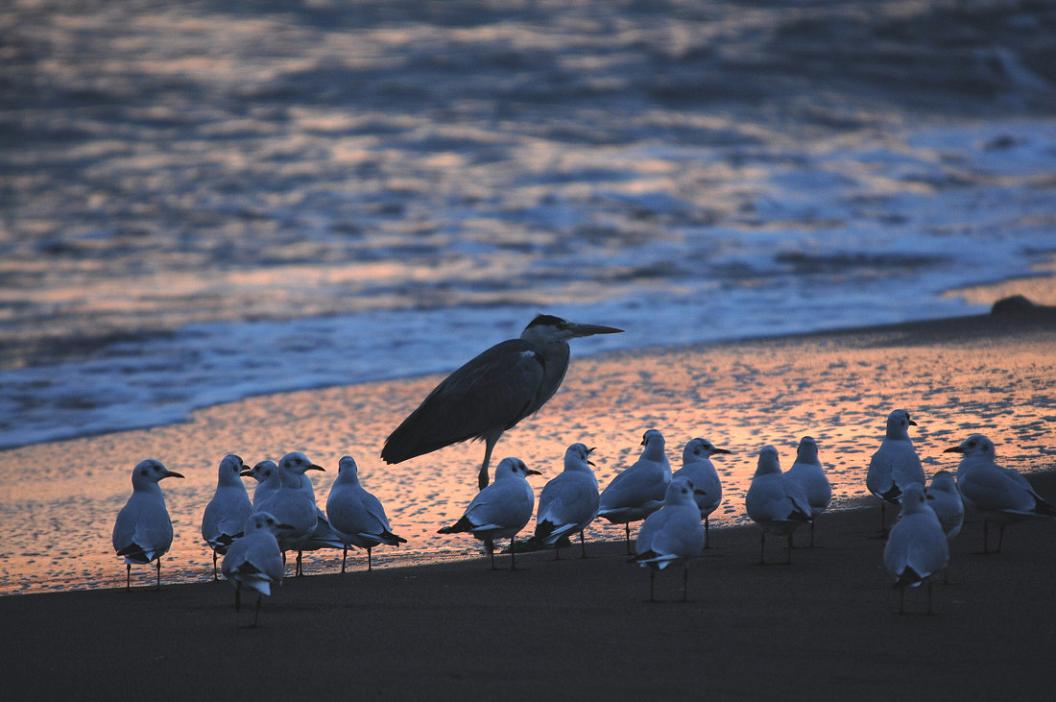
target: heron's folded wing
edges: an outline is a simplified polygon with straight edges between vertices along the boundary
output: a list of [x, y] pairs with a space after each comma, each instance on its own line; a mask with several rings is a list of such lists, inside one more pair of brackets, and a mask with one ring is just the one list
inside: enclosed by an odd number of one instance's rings
[[485, 351], [455, 371], [437, 386], [422, 403], [387, 439], [381, 456], [387, 463], [397, 463], [449, 445], [509, 428], [528, 413], [540, 389], [544, 376], [543, 361], [526, 341], [516, 339], [503, 342]]

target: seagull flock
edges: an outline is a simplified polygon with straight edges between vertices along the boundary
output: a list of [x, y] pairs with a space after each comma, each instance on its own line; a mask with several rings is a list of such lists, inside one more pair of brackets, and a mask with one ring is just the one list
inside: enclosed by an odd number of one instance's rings
[[[600, 491], [590, 458], [595, 449], [574, 442], [564, 453], [564, 471], [549, 481], [541, 491], [534, 532], [524, 544], [514, 541], [535, 512], [535, 494], [527, 478], [540, 474], [515, 457], [502, 459], [492, 482], [475, 496], [459, 519], [437, 533], [468, 533], [483, 542], [495, 569], [494, 540], [509, 539], [510, 569], [515, 569], [518, 550], [554, 549], [556, 558], [578, 533], [581, 557], [587, 558], [584, 533], [597, 517], [625, 526], [629, 561], [650, 569], [650, 602], [656, 573], [677, 564], [683, 568], [683, 601], [688, 592], [688, 563], [709, 547], [708, 519], [722, 501], [722, 484], [711, 457], [731, 453], [700, 437], [685, 443], [682, 468], [672, 475], [662, 433], [652, 428], [643, 434], [640, 458]], [[344, 455], [323, 512], [318, 506], [307, 470], [325, 470], [300, 452], [290, 452], [276, 463], [265, 459], [249, 469], [238, 455], [227, 455], [220, 461], [216, 491], [203, 514], [201, 534], [212, 551], [214, 580], [219, 556], [224, 556], [220, 571], [234, 586], [237, 612], [243, 588], [258, 592], [254, 626], [259, 615], [261, 598], [284, 579], [286, 552], [297, 552], [295, 575], [302, 575], [301, 555], [306, 549], [341, 548], [344, 574], [349, 545], [367, 550], [369, 571], [373, 547], [406, 542], [393, 532], [382, 503], [361, 485], [355, 459]], [[1056, 508], [1041, 498], [1017, 471], [997, 465], [994, 442], [977, 433], [945, 451], [963, 454], [955, 474], [941, 469], [925, 488], [925, 475], [907, 429], [915, 424], [901, 408], [888, 415], [885, 438], [871, 459], [866, 480], [869, 491], [880, 500], [882, 528], [886, 528], [886, 504], [900, 505], [900, 517], [886, 536], [883, 563], [900, 595], [899, 612], [903, 612], [904, 590], [928, 584], [928, 611], [931, 611], [931, 578], [948, 568], [949, 542], [962, 531], [966, 505], [984, 519], [984, 552], [990, 552], [990, 522], [998, 527], [996, 551], [1000, 551], [1006, 525], [1025, 519], [1056, 516]], [[777, 448], [767, 445], [759, 449], [757, 467], [746, 497], [746, 513], [760, 528], [760, 563], [765, 563], [767, 534], [784, 538], [786, 564], [791, 562], [794, 532], [802, 525], [810, 525], [810, 547], [814, 542], [814, 522], [829, 506], [833, 493], [813, 437], [800, 439], [795, 462], [786, 473], [781, 470]], [[153, 458], [138, 463], [132, 473], [133, 493], [115, 521], [112, 545], [126, 563], [126, 588], [131, 586], [131, 565], [155, 563], [158, 588], [162, 558], [172, 544], [173, 530], [159, 482], [168, 477], [183, 478]], [[257, 484], [251, 501], [242, 477], [253, 477]], [[632, 551], [630, 522], [642, 522]]]

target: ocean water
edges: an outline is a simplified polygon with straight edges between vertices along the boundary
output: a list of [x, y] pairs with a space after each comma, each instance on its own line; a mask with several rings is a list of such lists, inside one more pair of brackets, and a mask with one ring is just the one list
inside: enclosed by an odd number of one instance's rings
[[985, 309], [987, 300], [956, 294], [963, 288], [1021, 277], [1056, 248], [1055, 9], [1045, 2], [637, 2], [255, 3], [51, 2], [22, 0], [0, 7], [0, 199], [0, 448], [187, 420], [193, 409], [266, 393], [447, 371], [486, 346], [516, 334], [537, 311], [624, 327], [628, 333], [580, 343], [577, 354], [961, 314]]

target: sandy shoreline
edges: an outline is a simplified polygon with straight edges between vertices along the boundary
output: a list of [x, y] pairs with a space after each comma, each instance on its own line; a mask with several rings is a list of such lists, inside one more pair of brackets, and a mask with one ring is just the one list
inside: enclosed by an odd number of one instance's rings
[[[520, 557], [524, 572], [488, 571], [484, 560], [288, 580], [265, 605], [259, 629], [238, 628], [229, 585], [208, 583], [137, 589], [34, 595], [0, 599], [0, 617], [8, 634], [0, 639], [7, 688], [18, 698], [118, 698], [146, 694], [158, 699], [217, 698], [289, 699], [340, 692], [364, 699], [458, 698], [470, 694], [518, 699], [669, 698], [679, 695], [789, 699], [1049, 698], [1056, 604], [1050, 589], [1056, 574], [1056, 522], [1034, 522], [1010, 528], [1002, 555], [979, 556], [980, 523], [971, 524], [953, 546], [952, 585], [936, 585], [937, 615], [894, 615], [896, 599], [882, 571], [875, 509], [830, 513], [818, 521], [818, 549], [797, 549], [792, 566], [757, 566], [757, 530], [748, 526], [717, 531], [714, 548], [692, 564], [691, 603], [646, 603], [647, 573], [625, 562], [620, 543], [592, 544], [590, 561], [537, 554]], [[658, 596], [668, 599], [679, 596], [678, 574], [665, 574], [658, 582]], [[1044, 496], [1056, 499], [1056, 473], [1031, 477]], [[923, 592], [906, 598], [915, 611], [924, 605]]]
[[[991, 433], [1004, 463], [1023, 471], [1050, 469], [1056, 446], [1053, 436], [1056, 324], [1048, 313], [1021, 318], [967, 317], [884, 327], [676, 349], [654, 349], [575, 359], [562, 389], [542, 411], [504, 436], [496, 456], [516, 455], [545, 474], [535, 488], [558, 471], [565, 446], [575, 440], [597, 447], [598, 478], [604, 485], [635, 458], [643, 429], [657, 426], [668, 436], [668, 454], [677, 467], [683, 442], [701, 434], [737, 453], [718, 462], [727, 494], [713, 520], [726, 525], [743, 521], [743, 496], [755, 464], [755, 453], [762, 443], [777, 444], [787, 469], [796, 439], [808, 433], [818, 438], [839, 507], [864, 495], [864, 468], [882, 433], [884, 416], [894, 406], [910, 407], [921, 425], [915, 437], [928, 473], [951, 464], [942, 450], [973, 430]], [[155, 456], [188, 478], [164, 485], [177, 536], [162, 573], [167, 582], [197, 582], [208, 576], [209, 554], [198, 533], [201, 513], [215, 486], [215, 460], [233, 450], [251, 462], [298, 447], [332, 470], [315, 477], [318, 501], [324, 505], [338, 455], [350, 453], [357, 457], [365, 484], [385, 502], [395, 530], [410, 541], [404, 548], [380, 550], [375, 555], [382, 564], [413, 564], [474, 556], [472, 541], [436, 535], [436, 529], [458, 515], [474, 493], [480, 444], [459, 445], [397, 466], [384, 466], [376, 456], [385, 436], [436, 382], [436, 376], [257, 397], [201, 411], [185, 423], [0, 451], [0, 593], [116, 586], [125, 575], [108, 542], [112, 519], [128, 495], [128, 470], [140, 457]], [[340, 554], [321, 552], [307, 556], [309, 573], [333, 572]], [[592, 528], [594, 538], [618, 539], [620, 530], [602, 525]]]

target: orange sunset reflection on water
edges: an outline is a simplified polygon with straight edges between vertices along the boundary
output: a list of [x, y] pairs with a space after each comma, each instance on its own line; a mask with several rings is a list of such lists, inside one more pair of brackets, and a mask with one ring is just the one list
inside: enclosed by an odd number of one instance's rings
[[[724, 503], [713, 517], [722, 525], [742, 522], [744, 496], [761, 444], [777, 445], [786, 469], [792, 464], [797, 438], [809, 433], [818, 440], [839, 507], [865, 494], [864, 467], [881, 439], [886, 413], [895, 406], [909, 409], [920, 424], [914, 437], [928, 474], [956, 464], [941, 451], [975, 430], [996, 440], [1003, 464], [1025, 471], [1051, 467], [1056, 449], [1052, 428], [1056, 417], [1054, 333], [1041, 332], [1004, 339], [970, 339], [939, 344], [892, 334], [804, 338], [574, 359], [562, 389], [540, 413], [507, 433], [496, 450], [496, 458], [515, 454], [545, 475], [532, 479], [537, 490], [560, 470], [564, 447], [578, 440], [597, 447], [594, 459], [602, 486], [635, 460], [642, 432], [655, 427], [665, 434], [673, 468], [681, 466], [681, 446], [699, 435], [735, 452], [716, 461], [724, 482]], [[439, 379], [429, 378], [341, 387], [253, 398], [198, 411], [188, 423], [0, 451], [0, 591], [6, 593], [122, 585], [125, 570], [109, 545], [113, 519], [130, 492], [129, 474], [136, 461], [153, 455], [188, 478], [163, 482], [177, 537], [162, 569], [167, 581], [197, 581], [210, 577], [210, 554], [199, 534], [200, 516], [214, 489], [218, 459], [228, 452], [237, 452], [249, 463], [300, 448], [329, 471], [313, 476], [319, 504], [323, 506], [341, 454], [355, 455], [364, 484], [384, 502], [395, 531], [409, 540], [401, 549], [380, 548], [374, 557], [381, 566], [473, 556], [477, 547], [469, 537], [437, 535], [436, 529], [456, 519], [476, 491], [476, 472], [483, 450], [480, 444], [459, 445], [395, 466], [385, 466], [377, 456], [385, 437]], [[340, 552], [318, 552], [306, 556], [308, 573], [335, 572]], [[588, 531], [588, 539], [622, 538], [622, 528], [597, 524]], [[150, 573], [139, 567], [133, 581], [145, 585]]]

